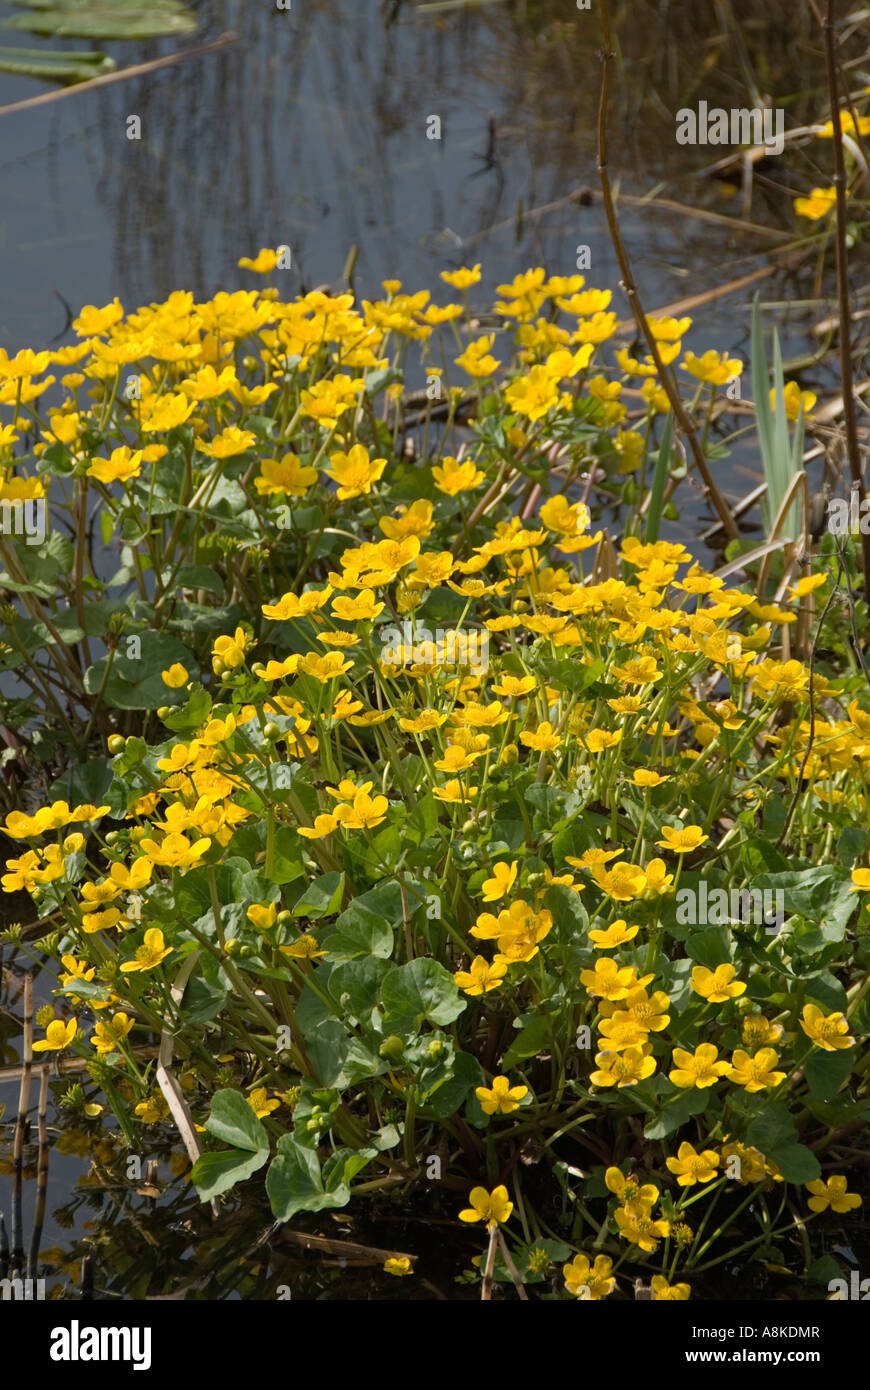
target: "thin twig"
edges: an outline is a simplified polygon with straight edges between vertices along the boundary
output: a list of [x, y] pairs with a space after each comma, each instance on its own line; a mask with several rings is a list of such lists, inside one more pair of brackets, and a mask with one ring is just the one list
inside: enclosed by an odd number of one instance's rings
[[49, 1166], [49, 1150], [47, 1134], [47, 1106], [49, 1090], [49, 1071], [47, 1067], [42, 1071], [38, 1107], [38, 1143], [37, 1194], [28, 1264], [28, 1277], [34, 1281], [37, 1276], [38, 1260], [45, 1216]]
[[135, 65], [63, 88], [44, 93], [0, 107], [0, 116], [48, 104], [82, 92], [103, 87], [149, 73], [178, 63], [186, 59], [222, 49], [240, 42], [240, 35], [232, 31], [228, 31], [212, 42], [196, 47], [187, 49], [144, 63]]
[[801, 784], [815, 736], [814, 685], [814, 676], [816, 649], [828, 611], [838, 591], [838, 587], [836, 583], [830, 593], [820, 618], [810, 652], [808, 693], [809, 703], [809, 735], [796, 780], [795, 789], [786, 816], [782, 831], [776, 845], [776, 849], [780, 848], [784, 842], [789, 829], [794, 812], [801, 793]]
[[516, 1289], [521, 1300], [528, 1301], [528, 1295], [527, 1295], [518, 1271], [511, 1255], [504, 1236], [499, 1227], [498, 1232], [499, 1242], [503, 1257], [509, 1273]]
[[27, 1121], [31, 1075], [33, 1035], [33, 977], [29, 971], [24, 977], [24, 993], [23, 1000], [24, 1022], [23, 1062], [13, 1149], [13, 1183], [11, 1221], [12, 1226], [11, 1239], [12, 1249], [11, 1254], [12, 1278], [20, 1277], [24, 1261], [22, 1207], [23, 1159], [24, 1138]]
[[[846, 191], [846, 183], [837, 63], [835, 53], [835, 0], [828, 0], [823, 26], [829, 95], [831, 110], [834, 163], [834, 185], [836, 192], [836, 269], [839, 315], [839, 341], [846, 447], [853, 488], [857, 486], [862, 501], [865, 497], [858, 439], [851, 350], [850, 300], [848, 274]], [[870, 536], [861, 529], [865, 596], [870, 606]]]
[[481, 1296], [481, 1301], [491, 1301], [494, 1263], [498, 1242], [498, 1223], [492, 1222], [489, 1228], [489, 1241], [483, 1277]]
[[677, 421], [690, 446], [695, 464], [729, 539], [739, 538], [740, 531], [710, 472], [703, 450], [682, 403], [677, 385], [662, 361], [657, 342], [651, 330], [641, 304], [619, 228], [607, 166], [607, 117], [610, 63], [613, 57], [609, 14], [607, 0], [601, 0], [601, 13], [604, 43], [602, 54], [602, 75], [598, 122], [598, 159], [597, 164], [610, 236], [620, 269], [623, 289], [628, 299], [637, 328], [647, 344], [659, 377]]

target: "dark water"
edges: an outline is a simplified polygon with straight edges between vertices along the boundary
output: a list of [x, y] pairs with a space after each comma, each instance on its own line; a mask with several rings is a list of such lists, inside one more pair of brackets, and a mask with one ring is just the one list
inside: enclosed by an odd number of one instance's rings
[[[590, 285], [615, 288], [619, 278], [600, 202], [566, 203], [571, 190], [596, 187], [596, 118], [600, 70], [597, 19], [568, 0], [547, 4], [508, 0], [449, 15], [424, 15], [402, 0], [294, 0], [288, 13], [259, 0], [199, 0], [199, 33], [186, 40], [101, 45], [123, 68], [235, 30], [239, 44], [100, 91], [80, 93], [32, 110], [0, 116], [0, 345], [10, 351], [71, 341], [67, 311], [119, 297], [128, 311], [185, 287], [199, 296], [260, 283], [236, 264], [262, 246], [291, 245], [294, 265], [281, 284], [287, 297], [323, 282], [338, 285], [351, 247], [356, 246], [355, 289], [375, 297], [385, 276], [447, 300], [439, 270], [482, 261], [485, 281], [475, 289], [477, 308], [489, 308], [497, 284], [540, 262], [553, 274], [573, 273], [578, 244], [591, 247]], [[674, 140], [674, 112], [697, 97], [741, 106], [747, 70], [757, 72], [763, 91], [788, 101], [790, 126], [819, 117], [821, 70], [805, 41], [806, 20], [787, 2], [741, 6], [742, 36], [727, 27], [731, 7], [635, 2], [628, 11], [613, 5], [620, 52], [611, 108], [611, 172], [625, 193], [643, 194], [655, 187], [677, 201], [740, 217], [740, 195], [696, 175], [723, 151], [680, 148]], [[431, 1296], [372, 1272], [348, 1275], [337, 1263], [269, 1246], [237, 1260], [269, 1225], [268, 1210], [248, 1210], [214, 1235], [208, 1213], [179, 1178], [152, 1211], [122, 1178], [101, 1188], [77, 1187], [90, 1161], [56, 1150], [64, 1113], [52, 1111], [51, 1195], [44, 1245], [96, 1251], [96, 1291], [136, 1297], [190, 1279], [189, 1296], [273, 1296], [283, 1276], [316, 1298], [359, 1287], [361, 1296]], [[647, 310], [652, 310], [765, 265], [776, 241], [671, 213], [624, 206], [621, 224]], [[808, 329], [827, 307], [788, 308], [786, 301], [812, 297], [811, 269], [795, 279], [778, 274], [760, 284], [783, 333], [785, 357], [799, 357], [815, 345]], [[726, 349], [748, 361], [748, 290], [698, 311], [690, 347]], [[784, 164], [754, 190], [750, 219], [771, 228], [792, 227], [791, 195], [808, 187]], [[376, 1244], [430, 1241], [437, 1271], [438, 1226], [383, 1208], [375, 1235], [336, 1220], [336, 1231]], [[727, 494], [738, 498], [759, 480], [757, 456], [750, 441], [717, 470]], [[9, 972], [0, 989], [0, 1035], [8, 1064], [18, 1055], [17, 977]], [[696, 488], [681, 489], [682, 535], [697, 530], [704, 508]], [[0, 107], [43, 90], [38, 83], [0, 74]], [[0, 1159], [9, 1160], [17, 1085], [5, 1084], [0, 1095], [7, 1108]], [[83, 49], [87, 43], [4, 35], [3, 42]], [[829, 369], [819, 365], [801, 379], [810, 388], [832, 384]], [[451, 1298], [463, 1295], [446, 1268], [439, 1282]], [[125, 138], [130, 115], [141, 117], [142, 140]], [[9, 1177], [0, 1172], [0, 1205], [8, 1210]], [[26, 1183], [25, 1220], [29, 1220], [35, 1182]], [[628, 318], [626, 299], [616, 293], [613, 308]], [[160, 1177], [169, 1181], [167, 1134]], [[427, 139], [435, 117], [440, 120], [441, 140]]]

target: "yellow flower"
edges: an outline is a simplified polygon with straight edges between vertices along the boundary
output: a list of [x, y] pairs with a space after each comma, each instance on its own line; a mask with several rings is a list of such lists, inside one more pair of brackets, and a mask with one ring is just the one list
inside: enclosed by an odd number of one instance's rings
[[463, 368], [468, 374], [477, 379], [481, 379], [493, 375], [501, 363], [491, 355], [490, 350], [494, 342], [495, 333], [483, 336], [482, 338], [470, 343], [463, 353], [455, 359], [455, 364]]
[[589, 937], [596, 949], [603, 950], [613, 949], [632, 940], [640, 930], [638, 925], [627, 926], [624, 919], [616, 919], [606, 930], [596, 929], [590, 930]]
[[858, 1194], [847, 1193], [847, 1178], [842, 1175], [834, 1175], [827, 1180], [817, 1179], [805, 1185], [812, 1195], [808, 1202], [809, 1207], [814, 1211], [819, 1213], [824, 1211], [830, 1206], [833, 1211], [842, 1214], [856, 1209], [862, 1205], [862, 1199]]
[[684, 1141], [680, 1146], [677, 1157], [667, 1157], [666, 1164], [668, 1170], [677, 1176], [678, 1186], [691, 1186], [699, 1182], [704, 1183], [713, 1179], [720, 1164], [720, 1157], [715, 1151], [707, 1150], [697, 1153], [692, 1144]]
[[196, 448], [211, 457], [218, 459], [230, 458], [242, 453], [253, 446], [256, 441], [256, 437], [252, 432], [243, 430], [234, 425], [227, 427], [213, 438], [210, 442], [196, 441]]
[[247, 908], [246, 916], [259, 931], [267, 931], [276, 923], [278, 908], [276, 903], [272, 902], [267, 904], [253, 904]]
[[247, 1097], [248, 1102], [257, 1117], [262, 1119], [280, 1107], [280, 1099], [268, 1099], [266, 1087], [257, 1087]]
[[[800, 390], [798, 383], [791, 381], [784, 385], [784, 395], [786, 414], [789, 421], [797, 421], [802, 407], [806, 419], [818, 397], [812, 392]], [[776, 389], [770, 389], [770, 407], [775, 410], [776, 406]]]
[[540, 752], [552, 751], [562, 745], [562, 739], [553, 729], [550, 721], [542, 721], [534, 732], [525, 731], [520, 734], [520, 741], [526, 746]]
[[384, 1261], [383, 1268], [384, 1272], [399, 1277], [407, 1276], [413, 1273], [412, 1263], [410, 1257], [405, 1256], [403, 1257], [389, 1257]]
[[464, 290], [475, 284], [479, 283], [481, 279], [481, 266], [479, 262], [472, 268], [463, 267], [455, 271], [440, 271], [440, 278], [455, 289]]
[[245, 660], [246, 637], [242, 627], [237, 627], [232, 637], [226, 635], [220, 636], [215, 640], [212, 651], [213, 661], [220, 660], [224, 666], [234, 670], [243, 665]]
[[655, 1251], [659, 1240], [668, 1236], [671, 1224], [665, 1219], [653, 1220], [650, 1203], [635, 1198], [616, 1210], [614, 1217], [622, 1238], [650, 1253]]
[[849, 1034], [849, 1025], [843, 1013], [839, 1011], [826, 1016], [815, 1004], [808, 1004], [804, 1007], [800, 1025], [805, 1034], [819, 1047], [827, 1051], [844, 1050], [854, 1045], [856, 1039]]
[[313, 840], [326, 837], [334, 832], [338, 825], [338, 820], [335, 815], [327, 814], [316, 815], [314, 827], [307, 827], [297, 826], [298, 833], [305, 838]]
[[692, 971], [692, 990], [711, 1003], [722, 1003], [745, 992], [746, 984], [733, 979], [737, 970], [733, 965], [726, 963], [716, 967], [714, 971], [702, 966], [695, 966]]
[[693, 321], [689, 316], [678, 320], [672, 317], [658, 317], [647, 315], [646, 318], [653, 337], [658, 341], [673, 341], [683, 337], [690, 328]]
[[459, 1213], [459, 1220], [470, 1223], [482, 1221], [487, 1222], [487, 1229], [491, 1230], [508, 1220], [513, 1209], [513, 1203], [508, 1200], [507, 1188], [500, 1184], [490, 1194], [482, 1187], [473, 1188], [469, 1196], [470, 1206]]
[[817, 187], [813, 189], [808, 197], [796, 197], [793, 201], [794, 209], [797, 215], [812, 220], [818, 220], [826, 216], [834, 208], [836, 201], [836, 190], [834, 186], [829, 186], [825, 188]]
[[612, 1166], [605, 1170], [605, 1184], [608, 1190], [617, 1196], [621, 1202], [627, 1203], [634, 1200], [640, 1200], [651, 1205], [657, 1201], [659, 1196], [659, 1188], [652, 1184], [639, 1184], [635, 1175], [624, 1175], [618, 1167]]
[[620, 966], [610, 957], [601, 957], [595, 960], [594, 968], [581, 971], [580, 981], [591, 996], [613, 1001], [624, 1000], [637, 981], [637, 969], [631, 965]]
[[677, 854], [687, 853], [696, 849], [709, 838], [699, 826], [690, 825], [680, 827], [676, 829], [669, 826], [662, 826], [662, 839], [654, 843]]
[[113, 325], [123, 318], [124, 309], [116, 296], [112, 302], [100, 308], [90, 305], [85, 305], [77, 318], [73, 320], [72, 327], [78, 336], [86, 338], [105, 334]]
[[173, 429], [184, 423], [192, 414], [196, 408], [196, 402], [188, 400], [183, 391], [159, 397], [144, 405], [140, 418], [140, 427], [145, 432], [165, 432]]
[[275, 621], [285, 621], [295, 618], [309, 615], [325, 606], [333, 592], [332, 585], [327, 585], [323, 590], [310, 589], [298, 595], [293, 592], [285, 593], [276, 604], [265, 604], [260, 607], [265, 616]]
[[827, 574], [815, 574], [802, 577], [789, 589], [789, 596], [798, 600], [826, 584], [828, 579]]
[[479, 996], [500, 986], [507, 969], [507, 962], [494, 962], [490, 965], [483, 956], [478, 955], [472, 961], [468, 972], [458, 971], [454, 973], [453, 978], [457, 986], [472, 996]]
[[189, 674], [184, 666], [179, 663], [173, 663], [168, 669], [161, 672], [161, 677], [164, 683], [171, 689], [178, 689], [185, 685], [189, 679]]
[[77, 1024], [75, 1019], [70, 1019], [66, 1024], [61, 1020], [55, 1020], [49, 1023], [46, 1029], [46, 1036], [44, 1040], [33, 1043], [32, 1050], [36, 1052], [54, 1050], [60, 1051], [64, 1049], [74, 1040], [77, 1030]]
[[755, 1013], [744, 1016], [741, 1032], [742, 1041], [749, 1046], [760, 1046], [764, 1044], [775, 1043], [782, 1039], [784, 1032], [783, 1026], [777, 1022], [771, 1022], [762, 1015]]
[[643, 895], [647, 888], [647, 877], [642, 868], [627, 862], [618, 862], [610, 870], [600, 865], [591, 867], [592, 877], [605, 894], [619, 902], [628, 901]]
[[563, 1265], [562, 1271], [567, 1291], [583, 1301], [598, 1301], [610, 1294], [615, 1287], [617, 1281], [611, 1276], [612, 1260], [608, 1256], [597, 1255], [593, 1265], [586, 1255], [575, 1255], [571, 1262]]
[[691, 352], [687, 352], [684, 360], [680, 366], [701, 381], [719, 385], [724, 385], [742, 373], [744, 363], [739, 359], [728, 359], [725, 353], [720, 354], [711, 349], [700, 358]]
[[483, 901], [488, 902], [496, 901], [508, 894], [516, 879], [518, 870], [518, 862], [514, 861], [509, 864], [505, 862], [496, 863], [493, 867], [493, 876], [485, 880], [482, 886]]
[[597, 754], [617, 745], [622, 739], [622, 730], [612, 731], [597, 729], [592, 729], [582, 736], [582, 741], [590, 753]]
[[95, 1032], [90, 1041], [101, 1055], [113, 1052], [116, 1048], [118, 1042], [128, 1035], [134, 1025], [134, 1021], [124, 1012], [115, 1013], [110, 1022], [98, 1022], [95, 1027]]
[[238, 266], [258, 273], [267, 273], [274, 269], [279, 259], [278, 251], [266, 248], [262, 248], [255, 259], [243, 257], [238, 260]]
[[348, 453], [338, 452], [330, 455], [330, 467], [326, 471], [329, 477], [339, 484], [337, 494], [342, 501], [370, 493], [373, 484], [381, 477], [387, 462], [384, 458], [370, 459], [369, 452], [363, 444], [355, 444]]
[[184, 834], [174, 832], [164, 836], [160, 844], [149, 838], [142, 838], [139, 847], [152, 863], [169, 868], [189, 868], [196, 864], [211, 846], [211, 838], [205, 837], [191, 843]]
[[121, 964], [120, 968], [122, 972], [126, 973], [149, 970], [153, 968], [171, 953], [172, 948], [166, 947], [162, 931], [158, 928], [151, 928], [145, 932], [144, 944], [136, 949], [134, 960]]
[[485, 474], [470, 458], [460, 462], [452, 456], [444, 456], [441, 460], [441, 465], [432, 467], [432, 476], [438, 490], [450, 496], [455, 496], [462, 492], [475, 490], [485, 478]]
[[645, 788], [653, 788], [671, 780], [670, 776], [664, 776], [654, 771], [648, 769], [640, 768], [634, 771], [631, 779], [634, 785]]
[[494, 1078], [490, 1089], [483, 1087], [477, 1087], [475, 1093], [485, 1114], [510, 1114], [518, 1108], [520, 1102], [528, 1093], [528, 1087], [522, 1085], [511, 1087], [508, 1078], [502, 1075]]
[[669, 1285], [666, 1278], [661, 1275], [654, 1275], [651, 1279], [651, 1285], [653, 1293], [653, 1301], [684, 1301], [689, 1299], [691, 1290], [689, 1285], [685, 1283], [680, 1283]]
[[86, 473], [106, 485], [114, 481], [127, 482], [139, 476], [143, 454], [143, 450], [133, 451], [125, 446], [113, 450], [108, 461], [97, 458], [92, 459]]
[[297, 940], [290, 944], [279, 947], [280, 951], [289, 957], [296, 959], [312, 959], [323, 956], [326, 952], [318, 949], [318, 943], [315, 937], [310, 933], [303, 933]]
[[[856, 124], [851, 111], [847, 110], [840, 110], [839, 115], [840, 128], [843, 133], [854, 135], [856, 131]], [[814, 131], [818, 138], [833, 138], [834, 126], [833, 121], [828, 121]], [[857, 134], [862, 135], [870, 134], [870, 115], [864, 116], [859, 115], [857, 125]], [[870, 91], [870, 88], [865, 88], [864, 91]]]
[[302, 465], [298, 456], [291, 452], [283, 454], [280, 460], [263, 458], [260, 462], [260, 473], [254, 480], [255, 487], [261, 495], [281, 494], [296, 498], [302, 497], [317, 480], [318, 473], [316, 468]]
[[674, 1085], [686, 1089], [695, 1087], [701, 1089], [714, 1085], [729, 1069], [729, 1062], [717, 1061], [718, 1051], [714, 1044], [705, 1043], [699, 1045], [693, 1054], [676, 1047], [673, 1052], [673, 1060], [677, 1065], [669, 1074], [669, 1078]]
[[595, 1058], [597, 1069], [590, 1074], [590, 1080], [594, 1085], [604, 1088], [615, 1085], [619, 1088], [634, 1084], [653, 1075], [656, 1069], [656, 1064], [649, 1044], [641, 1044], [625, 1048], [622, 1052], [614, 1051], [605, 1051], [597, 1053]]
[[517, 379], [506, 389], [505, 395], [511, 409], [533, 422], [542, 418], [552, 408], [558, 404], [560, 397], [558, 382], [544, 366], [537, 365], [532, 368], [527, 376]]
[[773, 1070], [779, 1060], [777, 1052], [773, 1048], [763, 1047], [752, 1057], [742, 1049], [735, 1050], [727, 1078], [744, 1087], [749, 1094], [779, 1085], [786, 1077], [786, 1072]]

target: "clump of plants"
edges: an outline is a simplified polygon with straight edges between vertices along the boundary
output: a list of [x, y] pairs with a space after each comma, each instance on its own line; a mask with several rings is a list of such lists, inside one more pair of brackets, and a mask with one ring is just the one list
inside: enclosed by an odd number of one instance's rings
[[[792, 537], [747, 580], [711, 572], [659, 530], [686, 466], [673, 444], [672, 403], [652, 359], [618, 347], [610, 291], [533, 268], [498, 288], [496, 332], [467, 332], [479, 266], [442, 273], [457, 300], [440, 306], [392, 281], [375, 303], [317, 291], [286, 303], [275, 289], [220, 294], [202, 304], [183, 291], [126, 316], [118, 301], [78, 316], [79, 346], [0, 359], [4, 501], [51, 507], [44, 541], [0, 536], [7, 599], [2, 663], [30, 688], [4, 704], [19, 741], [9, 752], [43, 794], [8, 810], [5, 891], [31, 894], [58, 986], [34, 1051], [88, 1058], [86, 1093], [105, 1096], [128, 1146], [144, 1154], [170, 1126], [180, 1133], [201, 1200], [227, 1204], [263, 1179], [277, 1221], [385, 1196], [487, 1228], [483, 1292], [495, 1277], [564, 1298], [630, 1297], [639, 1277], [659, 1300], [689, 1298], [693, 1279], [734, 1256], [813, 1266], [807, 1223], [860, 1205], [844, 1170], [870, 1112], [864, 1039], [870, 1033], [867, 798], [870, 692], [847, 633], [865, 618], [850, 545], [827, 537], [816, 560]], [[681, 403], [710, 456], [712, 403], [744, 365], [726, 354], [685, 349], [691, 319], [651, 319], [660, 357], [690, 389]], [[742, 892], [777, 897], [775, 921], [734, 908]], [[591, 513], [617, 503], [625, 529], [614, 545]], [[779, 389], [770, 409], [785, 434], [801, 403]], [[268, 275], [281, 257], [268, 249], [243, 266]], [[43, 412], [39, 402], [59, 373], [63, 403]], [[457, 1221], [456, 1275], [467, 1246]]]

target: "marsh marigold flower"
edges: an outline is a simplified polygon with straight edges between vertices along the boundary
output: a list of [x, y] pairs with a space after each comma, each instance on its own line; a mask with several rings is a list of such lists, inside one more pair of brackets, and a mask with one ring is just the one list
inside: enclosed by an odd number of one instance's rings
[[693, 1054], [676, 1047], [673, 1052], [673, 1061], [677, 1064], [669, 1074], [669, 1078], [674, 1085], [686, 1089], [694, 1087], [701, 1089], [714, 1085], [729, 1071], [729, 1062], [718, 1061], [718, 1050], [714, 1044], [705, 1043], [699, 1045]]
[[843, 1013], [839, 1011], [826, 1016], [815, 1004], [808, 1004], [804, 1007], [800, 1025], [802, 1030], [817, 1046], [827, 1051], [843, 1050], [855, 1045], [855, 1038], [849, 1034], [849, 1024]]
[[735, 980], [736, 969], [731, 963], [724, 963], [711, 970], [703, 966], [696, 966], [691, 970], [692, 990], [710, 1003], [721, 1003], [745, 993], [746, 984]]
[[677, 1157], [667, 1157], [666, 1164], [668, 1170], [676, 1175], [679, 1186], [691, 1186], [699, 1182], [703, 1183], [711, 1181], [716, 1176], [720, 1163], [720, 1157], [714, 1150], [704, 1150], [698, 1154], [691, 1143], [683, 1142], [679, 1148]]
[[64, 1049], [74, 1040], [77, 1030], [77, 1024], [74, 1018], [65, 1023], [61, 1020], [55, 1020], [49, 1023], [46, 1029], [46, 1038], [32, 1044], [32, 1051], [37, 1052], [55, 1050], [59, 1051]]
[[493, 1080], [491, 1088], [477, 1087], [475, 1093], [485, 1114], [510, 1114], [518, 1108], [521, 1101], [528, 1093], [528, 1087], [521, 1085], [511, 1087], [509, 1080], [506, 1076], [496, 1076]]
[[499, 987], [502, 983], [507, 969], [507, 962], [494, 962], [490, 966], [485, 957], [477, 955], [472, 961], [468, 971], [458, 971], [454, 973], [453, 978], [456, 984], [471, 996], [478, 996]]
[[136, 949], [134, 960], [122, 963], [119, 969], [125, 973], [144, 971], [155, 968], [164, 958], [170, 954], [172, 948], [166, 947], [162, 930], [158, 928], [151, 928], [145, 932], [144, 944]]
[[847, 1192], [847, 1178], [842, 1175], [834, 1175], [827, 1179], [817, 1179], [805, 1185], [807, 1189], [812, 1195], [808, 1202], [809, 1207], [819, 1214], [829, 1207], [838, 1214], [844, 1214], [856, 1209], [862, 1205], [862, 1199], [859, 1195]]
[[508, 1191], [504, 1185], [499, 1185], [490, 1193], [483, 1187], [473, 1188], [469, 1196], [470, 1207], [459, 1212], [459, 1219], [467, 1223], [486, 1222], [488, 1231], [508, 1220], [513, 1209], [513, 1204], [508, 1198]]
[[674, 853], [681, 854], [692, 852], [709, 839], [700, 826], [691, 825], [675, 828], [668, 826], [662, 826], [662, 839], [655, 842], [659, 846]]
[[616, 1282], [612, 1275], [612, 1261], [609, 1257], [601, 1255], [596, 1256], [593, 1265], [586, 1255], [575, 1255], [572, 1261], [563, 1265], [562, 1270], [566, 1288], [574, 1296], [585, 1301], [598, 1301], [610, 1294], [616, 1286]]

